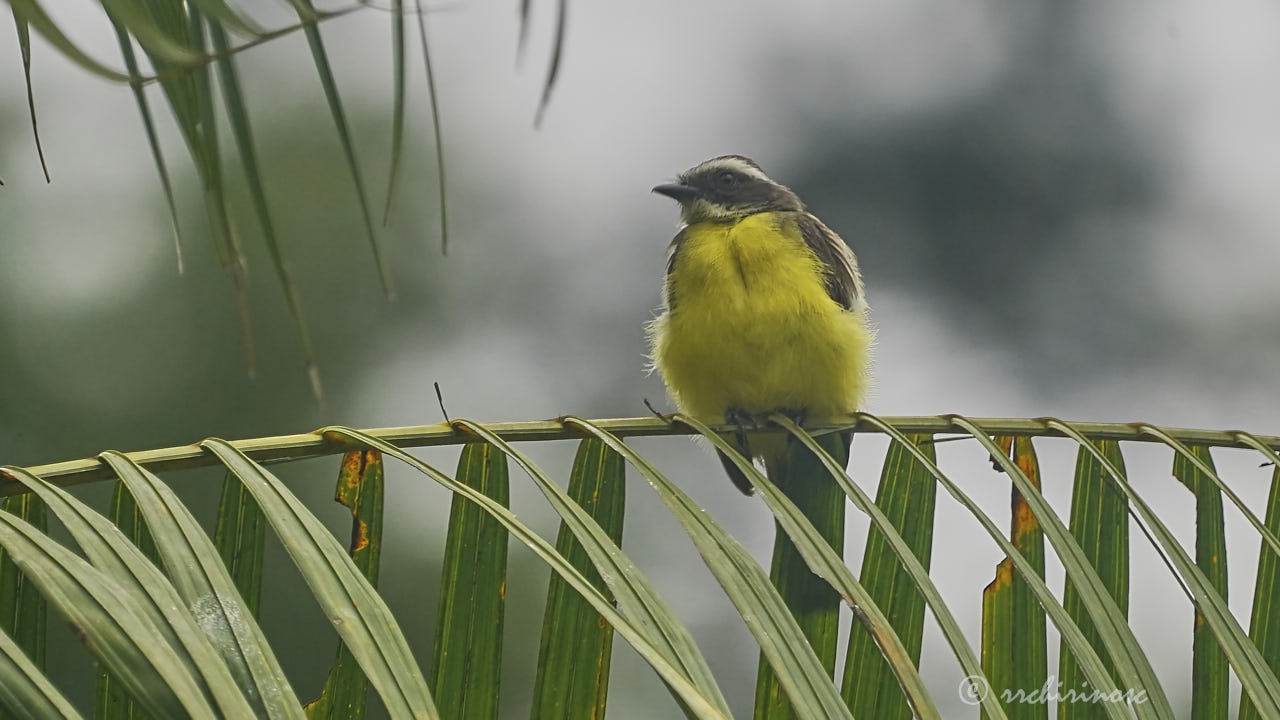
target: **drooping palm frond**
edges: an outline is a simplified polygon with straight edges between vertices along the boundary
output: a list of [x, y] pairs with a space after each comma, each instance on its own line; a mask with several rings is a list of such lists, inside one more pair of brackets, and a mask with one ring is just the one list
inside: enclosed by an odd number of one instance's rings
[[[1193, 627], [1191, 699], [1198, 717], [1223, 716], [1229, 701], [1228, 672], [1242, 683], [1242, 717], [1280, 717], [1279, 653], [1274, 638], [1279, 470], [1258, 532], [1261, 548], [1249, 634], [1225, 605], [1226, 574], [1222, 494], [1255, 517], [1213, 467], [1211, 448], [1236, 449], [1275, 463], [1280, 438], [1225, 432], [1044, 420], [878, 417], [862, 414], [843, 425], [823, 424], [804, 430], [782, 415], [761, 432], [787, 433], [794, 456], [786, 486], [776, 486], [720, 437], [731, 430], [684, 417], [482, 424], [470, 422], [365, 431], [336, 427], [301, 435], [185, 446], [1, 471], [7, 498], [0, 519], [0, 706], [22, 717], [70, 717], [75, 712], [44, 668], [45, 603], [69, 620], [111, 682], [96, 711], [110, 718], [120, 703], [135, 703], [155, 716], [360, 717], [370, 686], [393, 717], [497, 717], [503, 649], [508, 537], [530, 548], [551, 570], [532, 717], [600, 717], [606, 712], [613, 633], [637, 650], [690, 718], [729, 718], [729, 703], [694, 636], [622, 547], [624, 464], [638, 471], [688, 536], [761, 649], [769, 673], [762, 673], [756, 717], [954, 717], [955, 698], [936, 697], [921, 677], [921, 636], [927, 607], [967, 677], [962, 699], [987, 718], [1048, 717], [1048, 626], [1061, 636], [1060, 680], [1098, 693], [1092, 702], [1060, 702], [1064, 717], [1173, 718], [1172, 679], [1159, 677], [1127, 619], [1130, 543], [1120, 535], [1132, 517], [1189, 593], [1188, 624]], [[383, 457], [394, 457], [453, 492], [433, 657], [416, 659], [375, 586], [382, 549]], [[626, 441], [628, 437], [699, 433], [728, 454], [760, 492], [789, 548], [770, 574], [710, 515]], [[262, 572], [262, 529], [269, 524], [312, 592], [343, 641], [321, 696], [303, 709], [255, 619]], [[981, 661], [929, 571], [937, 485], [967, 510], [1005, 555], [983, 596]], [[1127, 478], [1121, 443], [1161, 443], [1173, 453], [1172, 475], [1194, 494], [1197, 510], [1195, 561]], [[942, 470], [933, 448], [940, 435], [958, 435], [980, 445], [1011, 480], [1011, 532], [1006, 532]], [[344, 452], [336, 498], [352, 510], [352, 535], [346, 548], [279, 481], [266, 465]], [[210, 538], [156, 472], [217, 463], [228, 470], [215, 538]], [[798, 495], [821, 485], [839, 490], [871, 521], [859, 576], [840, 557], [846, 538], [823, 533], [824, 517]], [[793, 593], [779, 578], [808, 576], [854, 611], [845, 667], [838, 675], [823, 625], [805, 625], [809, 596]], [[891, 438], [874, 503], [830, 453], [823, 438], [846, 429]], [[1079, 449], [1070, 517], [1046, 501], [1032, 438], [1069, 437]], [[561, 520], [555, 545], [512, 513], [508, 460], [525, 470]], [[566, 490], [518, 448], [526, 442], [582, 438]], [[110, 520], [66, 492], [69, 485], [112, 478], [120, 481]], [[409, 446], [465, 445], [454, 476], [406, 452]], [[1066, 594], [1060, 598], [1044, 582], [1045, 539], [1067, 572]], [[48, 536], [46, 513], [65, 525], [83, 557]], [[643, 542], [646, 527], [632, 527], [628, 542]]]
[[[219, 108], [227, 118], [256, 221], [296, 329], [308, 377], [317, 398], [322, 392], [318, 368], [299, 294], [288, 268], [286, 249], [280, 246], [272, 217], [272, 204], [254, 144], [248, 98], [241, 88], [236, 71], [237, 55], [261, 44], [299, 32], [305, 36], [351, 180], [378, 278], [388, 301], [395, 296], [391, 265], [385, 256], [341, 96], [320, 30], [328, 21], [371, 7], [367, 1], [352, 0], [333, 9], [317, 9], [311, 0], [275, 0], [275, 4], [296, 14], [296, 24], [264, 29], [224, 0], [98, 0], [105, 17], [103, 32], [113, 31], [118, 38], [123, 68], [108, 59], [95, 57], [65, 34], [42, 0], [3, 0], [10, 6], [18, 37], [37, 154], [47, 181], [49, 174], [40, 140], [30, 70], [33, 59], [30, 38], [32, 31], [85, 71], [132, 88], [171, 218], [179, 273], [185, 268], [182, 232], [167, 163], [162, 153], [145, 88], [159, 84], [199, 178], [209, 226], [224, 267], [232, 281], [249, 373], [256, 368], [255, 344], [251, 328], [244, 242], [231, 225], [227, 190], [235, 184], [222, 163], [217, 129]], [[401, 164], [406, 108], [406, 14], [416, 15], [427, 71], [427, 88], [436, 156], [442, 253], [449, 249], [445, 173], [435, 79], [426, 45], [426, 10], [419, 1], [410, 9], [400, 0], [391, 5], [394, 86], [391, 145], [383, 224], [389, 215]], [[551, 64], [537, 112], [541, 117], [556, 79], [565, 38], [564, 24], [567, 2], [560, 1]], [[135, 47], [151, 68], [145, 71]], [[211, 76], [216, 66], [217, 83]]]

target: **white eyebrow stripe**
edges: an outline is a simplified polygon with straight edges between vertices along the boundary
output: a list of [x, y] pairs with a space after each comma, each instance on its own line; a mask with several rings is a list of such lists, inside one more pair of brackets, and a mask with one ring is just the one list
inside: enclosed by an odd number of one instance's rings
[[691, 174], [721, 170], [731, 170], [767, 182], [774, 182], [758, 168], [736, 157], [725, 157], [706, 161], [689, 172]]

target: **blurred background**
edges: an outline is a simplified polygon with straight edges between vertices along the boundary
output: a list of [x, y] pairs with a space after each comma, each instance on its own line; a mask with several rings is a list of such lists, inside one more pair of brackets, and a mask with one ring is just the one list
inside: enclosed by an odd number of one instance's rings
[[[428, 15], [448, 171], [452, 251], [440, 255], [438, 191], [425, 79], [414, 54], [404, 168], [389, 226], [380, 232], [400, 299], [383, 301], [345, 163], [302, 35], [290, 35], [238, 56], [275, 223], [302, 297], [326, 390], [323, 403], [312, 398], [295, 334], [228, 144], [224, 144], [236, 225], [248, 249], [259, 372], [246, 375], [231, 283], [214, 254], [196, 176], [157, 88], [150, 89], [187, 239], [186, 275], [179, 276], [163, 197], [130, 89], [89, 76], [34, 37], [33, 88], [53, 184], [45, 186], [31, 135], [15, 33], [0, 34], [0, 409], [0, 463], [26, 465], [200, 440], [292, 433], [338, 423], [368, 428], [441, 421], [432, 383], [439, 382], [451, 416], [493, 420], [647, 415], [643, 399], [665, 406], [661, 378], [645, 375], [644, 323], [653, 316], [676, 207], [648, 189], [703, 159], [728, 152], [752, 156], [847, 239], [861, 260], [879, 333], [871, 413], [1048, 416], [1280, 433], [1280, 243], [1275, 242], [1280, 181], [1280, 7], [1263, 0], [1057, 3], [1046, 0], [799, 2], [773, 5], [667, 2], [570, 4], [563, 67], [540, 129], [532, 126], [555, 25], [554, 3], [534, 2], [525, 56], [517, 58], [518, 3], [454, 3]], [[630, 490], [625, 545], [695, 631], [736, 712], [750, 713], [756, 646], [676, 525], [638, 479]], [[448, 495], [412, 474], [392, 469], [382, 585], [420, 656], [428, 659]], [[323, 26], [375, 209], [381, 206], [389, 157], [392, 77], [389, 15], [369, 8]], [[1188, 705], [1192, 610], [1177, 585], [1135, 533], [1132, 618], [1176, 706]], [[767, 563], [773, 525], [762, 503], [738, 496], [711, 457], [685, 439], [636, 442]], [[1000, 556], [963, 510], [941, 498], [933, 572], [976, 646], [982, 590]], [[336, 642], [318, 612], [298, 619], [287, 597], [301, 586], [291, 572], [269, 575], [263, 616], [302, 697], [316, 693]], [[527, 553], [513, 552], [503, 714], [526, 717], [547, 571]], [[627, 646], [617, 642], [610, 700], [618, 717], [673, 717], [679, 710]], [[1191, 543], [1193, 500], [1170, 475], [1168, 453], [1136, 447], [1127, 456], [1137, 486]], [[944, 465], [995, 514], [1007, 508], [1008, 486], [972, 442], [939, 446]], [[115, 36], [94, 2], [50, 3], [65, 31], [96, 56], [119, 66]], [[930, 621], [926, 622], [924, 674], [946, 714], [968, 715], [955, 690], [962, 674]], [[1247, 622], [1258, 541], [1228, 509], [1233, 610]], [[344, 512], [327, 501], [338, 466], [332, 459], [288, 466], [280, 473], [342, 533]], [[1249, 456], [1219, 455], [1226, 477], [1260, 514], [1270, 473]], [[1043, 440], [1046, 493], [1067, 515], [1073, 448]], [[854, 443], [854, 479], [874, 489], [885, 442], [867, 435]], [[513, 472], [516, 511], [552, 533], [556, 525], [534, 490]], [[195, 503], [216, 497], [219, 475], [192, 471], [171, 476]], [[58, 631], [52, 660], [88, 679], [89, 657]], [[563, 477], [574, 447], [562, 442], [528, 449]], [[857, 569], [866, 526], [851, 514], [848, 560]], [[422, 454], [451, 468], [456, 450]], [[261, 22], [280, 27], [289, 16], [260, 13]], [[1051, 586], [1061, 588], [1062, 569], [1050, 561]]]

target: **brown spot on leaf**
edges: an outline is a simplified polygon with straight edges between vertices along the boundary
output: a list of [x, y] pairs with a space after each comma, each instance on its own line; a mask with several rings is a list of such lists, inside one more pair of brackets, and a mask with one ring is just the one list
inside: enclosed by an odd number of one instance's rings
[[351, 553], [354, 554], [363, 550], [369, 546], [369, 540], [367, 532], [368, 524], [365, 522], [357, 519], [353, 524], [352, 540], [351, 545]]
[[1012, 565], [1007, 558], [997, 564], [994, 579], [984, 589], [983, 594], [987, 595], [1002, 591], [1006, 589], [1011, 585], [1012, 579]]

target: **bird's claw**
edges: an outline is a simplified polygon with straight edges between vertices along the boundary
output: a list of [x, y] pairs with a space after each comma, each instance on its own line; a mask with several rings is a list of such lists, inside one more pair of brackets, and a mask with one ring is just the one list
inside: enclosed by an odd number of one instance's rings
[[785, 408], [777, 410], [777, 413], [785, 416], [792, 420], [798, 426], [803, 427], [807, 419], [807, 408], [802, 407], [797, 409], [789, 409]]
[[741, 430], [748, 428], [756, 430], [759, 426], [755, 416], [741, 408], [734, 407], [727, 410], [725, 417], [728, 424], [736, 425]]

